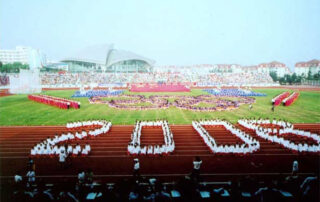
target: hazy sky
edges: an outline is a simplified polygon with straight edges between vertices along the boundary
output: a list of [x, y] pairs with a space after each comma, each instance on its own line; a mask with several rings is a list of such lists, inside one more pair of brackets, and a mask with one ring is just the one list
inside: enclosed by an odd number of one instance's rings
[[320, 0], [221, 0], [215, 1], [211, 0], [205, 1], [168, 0], [150, 1], [119, 0], [109, 1], [85, 0], [0, 0], [0, 48], [11, 49], [18, 45], [23, 45], [41, 49], [52, 60], [58, 60], [69, 56], [87, 46], [98, 44], [113, 43], [115, 48], [128, 50], [155, 60], [157, 65], [164, 65], [168, 64], [177, 65], [235, 63], [243, 65], [251, 65], [275, 60], [283, 62], [292, 67], [296, 62], [320, 58]]

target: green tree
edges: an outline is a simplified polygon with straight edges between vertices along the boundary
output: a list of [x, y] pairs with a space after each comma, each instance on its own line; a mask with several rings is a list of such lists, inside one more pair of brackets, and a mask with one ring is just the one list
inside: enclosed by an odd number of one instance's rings
[[29, 69], [29, 65], [20, 63], [21, 62], [16, 62], [12, 63], [4, 64], [0, 67], [0, 72], [11, 73], [19, 73], [20, 71], [20, 69]]
[[314, 75], [313, 76], [315, 80], [320, 80], [320, 71], [317, 71], [319, 72]]
[[297, 77], [296, 73], [295, 73], [291, 75], [291, 79], [292, 83], [297, 83]]
[[312, 76], [311, 70], [309, 69], [307, 78], [308, 80], [312, 80], [313, 79]]
[[281, 77], [279, 80], [280, 84], [285, 84], [286, 82], [285, 77]]
[[285, 76], [284, 74], [285, 82], [290, 84], [291, 86], [292, 82], [292, 77], [288, 74], [286, 74]]
[[272, 81], [278, 81], [278, 78], [276, 72], [272, 71], [273, 72], [269, 72], [270, 77], [274, 80]]

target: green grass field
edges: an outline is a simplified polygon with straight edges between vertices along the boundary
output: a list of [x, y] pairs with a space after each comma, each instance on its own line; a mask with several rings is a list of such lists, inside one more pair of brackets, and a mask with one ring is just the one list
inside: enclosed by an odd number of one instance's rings
[[[88, 98], [73, 98], [81, 102], [81, 109], [77, 110], [73, 109], [65, 110], [27, 100], [27, 95], [16, 95], [4, 97], [0, 97], [0, 125], [4, 126], [11, 125], [63, 125], [70, 121], [93, 119], [104, 119], [112, 121], [113, 124], [134, 124], [136, 120], [152, 120], [164, 118], [169, 120], [170, 124], [191, 124], [192, 120], [204, 118], [207, 119], [222, 118], [234, 123], [240, 118], [245, 117], [280, 118], [295, 123], [320, 123], [320, 91], [301, 91], [300, 97], [293, 105], [288, 107], [280, 106], [276, 107], [275, 113], [271, 111], [271, 105], [270, 100], [278, 94], [284, 91], [284, 89], [255, 89], [256, 92], [266, 93], [267, 97], [256, 97], [256, 103], [254, 103], [251, 112], [248, 108], [248, 105], [242, 105], [237, 109], [228, 111], [206, 112], [196, 112], [170, 107], [169, 109], [151, 110], [136, 111], [122, 110], [111, 108], [107, 105], [101, 104], [89, 104]], [[207, 94], [201, 90], [193, 90], [189, 93], [133, 93], [126, 91], [127, 94], [138, 94], [147, 96], [154, 95], [196, 95]], [[41, 94], [51, 95], [61, 97], [70, 98], [74, 91], [72, 90], [64, 90], [60, 91], [46, 91]], [[170, 102], [174, 101], [169, 99]]]

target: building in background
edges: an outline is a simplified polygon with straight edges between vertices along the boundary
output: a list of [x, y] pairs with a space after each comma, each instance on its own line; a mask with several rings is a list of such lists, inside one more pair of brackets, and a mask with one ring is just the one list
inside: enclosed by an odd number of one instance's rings
[[266, 63], [262, 63], [258, 65], [242, 66], [238, 64], [203, 64], [187, 66], [176, 66], [172, 65], [166, 66], [161, 66], [155, 67], [155, 71], [158, 72], [169, 72], [173, 73], [175, 72], [179, 73], [202, 74], [209, 74], [213, 73], [216, 74], [239, 73], [260, 73], [269, 75], [271, 71], [276, 73], [278, 77], [282, 77], [286, 74], [291, 74], [291, 72], [287, 66], [283, 63], [278, 62], [274, 61], [275, 62]]
[[287, 74], [291, 74], [291, 72], [289, 68], [283, 63], [275, 61], [268, 63], [262, 63], [257, 66], [257, 71], [261, 73], [263, 72], [266, 73], [271, 74], [269, 73], [274, 72], [276, 73], [278, 77], [282, 77]]
[[153, 69], [154, 61], [131, 52], [127, 51], [114, 49], [112, 45], [94, 45], [86, 48], [70, 57], [61, 60], [61, 62], [68, 64], [69, 71], [74, 72], [84, 72], [95, 71], [99, 72], [122, 73], [145, 72], [151, 72]]
[[315, 59], [307, 62], [299, 62], [295, 64], [295, 67], [294, 72], [298, 75], [304, 76], [308, 76], [310, 70], [311, 75], [313, 75], [317, 74], [320, 70], [320, 61]]
[[59, 62], [48, 61], [46, 66], [44, 67], [47, 69], [53, 70], [57, 70], [68, 71], [69, 69], [69, 65], [67, 63]]
[[28, 64], [31, 70], [32, 69], [37, 68], [41, 68], [46, 65], [46, 55], [41, 51], [38, 49], [31, 48], [31, 47], [18, 46], [14, 49], [10, 50], [1, 49], [0, 52], [0, 61], [4, 64], [19, 62], [23, 64]]

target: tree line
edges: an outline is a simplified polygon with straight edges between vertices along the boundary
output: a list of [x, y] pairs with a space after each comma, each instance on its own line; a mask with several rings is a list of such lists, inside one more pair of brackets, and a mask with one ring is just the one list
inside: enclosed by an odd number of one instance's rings
[[20, 71], [20, 69], [29, 69], [29, 65], [27, 64], [23, 64], [19, 62], [10, 63], [6, 64], [3, 64], [0, 60], [0, 72], [3, 73], [19, 73]]
[[320, 71], [317, 73], [313, 75], [312, 74], [310, 70], [309, 69], [308, 75], [302, 74], [303, 75], [298, 75], [295, 73], [291, 74], [293, 75], [286, 74], [282, 77], [278, 77], [276, 73], [277, 72], [271, 72], [269, 73], [273, 80], [273, 81], [278, 82], [281, 84], [300, 84], [305, 80], [320, 80]]

